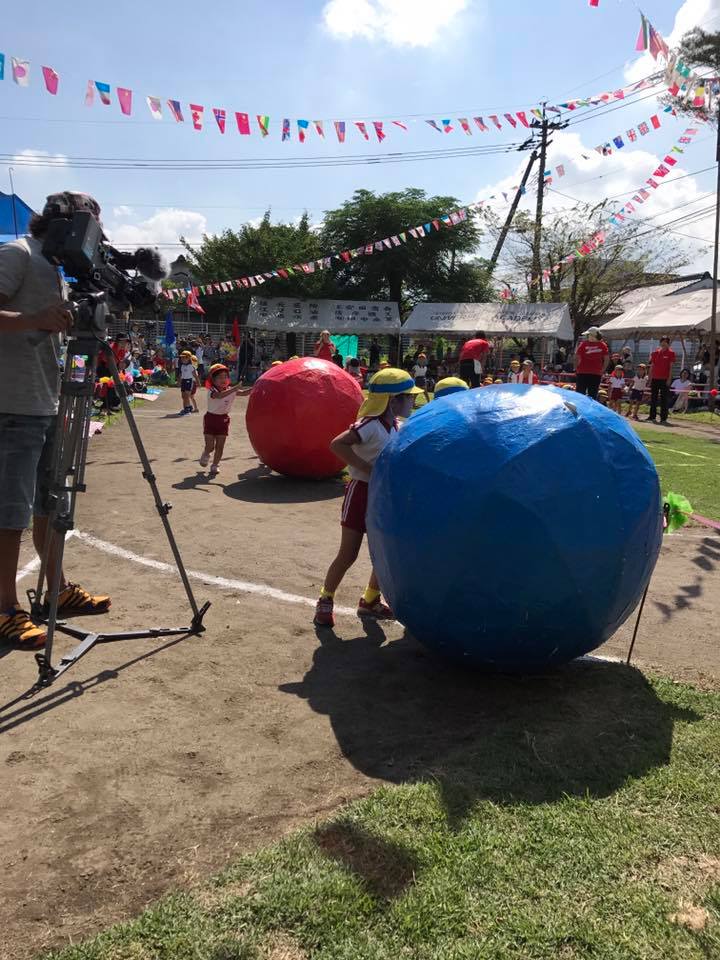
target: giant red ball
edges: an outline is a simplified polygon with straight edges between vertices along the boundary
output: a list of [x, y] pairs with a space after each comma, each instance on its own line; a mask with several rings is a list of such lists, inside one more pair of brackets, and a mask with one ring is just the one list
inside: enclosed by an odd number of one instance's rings
[[344, 465], [329, 449], [330, 442], [354, 422], [364, 397], [359, 385], [350, 375], [333, 363], [317, 358], [299, 358], [271, 368], [258, 379], [250, 395], [246, 415], [246, 424], [251, 443], [261, 461], [276, 472], [292, 477], [319, 478], [334, 476], [342, 470]]

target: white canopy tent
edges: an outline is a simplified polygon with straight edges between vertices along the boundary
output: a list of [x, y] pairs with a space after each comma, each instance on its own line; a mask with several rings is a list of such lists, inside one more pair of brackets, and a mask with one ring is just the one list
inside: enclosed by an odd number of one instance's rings
[[647, 299], [628, 311], [602, 325], [600, 329], [606, 339], [656, 339], [663, 335], [672, 338], [701, 337], [710, 330], [712, 291], [708, 289], [686, 294], [677, 294]]
[[482, 329], [489, 338], [515, 337], [522, 338], [533, 337], [572, 341], [574, 336], [568, 305], [557, 303], [534, 303], [510, 304], [488, 303], [421, 303], [416, 305], [403, 327], [402, 334], [447, 334], [466, 335]]
[[401, 325], [398, 304], [394, 302], [375, 301], [311, 300], [301, 300], [293, 298], [274, 298], [252, 297], [246, 326], [254, 330], [281, 333], [318, 333], [326, 328], [335, 334], [376, 335], [399, 334]]

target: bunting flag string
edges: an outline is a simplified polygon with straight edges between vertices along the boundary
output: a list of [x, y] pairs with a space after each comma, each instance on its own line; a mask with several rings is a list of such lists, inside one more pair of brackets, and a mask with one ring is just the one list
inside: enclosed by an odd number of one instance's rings
[[[480, 210], [487, 201], [477, 201], [435, 218], [428, 222], [405, 230], [380, 240], [370, 241], [354, 248], [329, 255], [304, 263], [274, 268], [264, 272], [239, 278], [211, 281], [191, 287], [178, 287], [163, 289], [162, 294], [166, 299], [185, 301], [188, 296], [209, 295], [258, 286], [270, 279], [285, 279], [301, 274], [309, 275], [323, 269], [329, 269], [334, 262], [349, 263], [360, 256], [369, 256], [399, 247], [408, 242], [408, 237], [422, 239], [444, 228], [451, 228], [468, 220], [468, 213]], [[494, 194], [490, 199], [495, 199]]]
[[[652, 195], [647, 189], [641, 188], [616, 212], [608, 216], [608, 226], [598, 231], [577, 247], [575, 251], [559, 260], [550, 268], [543, 270], [541, 276], [528, 276], [529, 286], [537, 286], [541, 281], [547, 281], [565, 265], [569, 265], [595, 252], [606, 240], [608, 230], [619, 227], [624, 224], [628, 217], [636, 213], [638, 208], [650, 199]], [[654, 190], [661, 185], [656, 181], [666, 176], [677, 161], [671, 154], [676, 153], [683, 154], [683, 148], [677, 144], [689, 145], [700, 130], [696, 127], [685, 128], [683, 134], [673, 146], [653, 173], [645, 182]]]
[[[651, 116], [647, 122], [643, 121], [638, 124], [637, 131], [633, 128], [626, 131], [625, 134], [619, 134], [613, 137], [608, 141], [595, 147], [594, 150], [603, 156], [609, 156], [613, 154], [613, 149], [618, 150], [622, 149], [626, 146], [625, 137], [629, 143], [635, 143], [638, 139], [638, 135], [645, 136], [653, 130], [658, 130], [661, 126], [661, 121], [659, 116], [655, 114]], [[669, 105], [664, 107], [662, 112], [677, 116], [674, 106]]]
[[[334, 262], [348, 263], [360, 256], [369, 256], [406, 244], [409, 237], [420, 240], [443, 228], [450, 228], [467, 220], [469, 213], [481, 210], [486, 203], [499, 198], [492, 194], [488, 199], [474, 202], [424, 223], [379, 240], [367, 242], [355, 248], [338, 252], [303, 264], [274, 268], [265, 272], [235, 279], [212, 281], [192, 288], [194, 295], [209, 295], [258, 286], [270, 279], [285, 279], [301, 274], [311, 274], [318, 270], [330, 268]], [[653, 191], [659, 187], [657, 180], [665, 177], [678, 162], [674, 154], [684, 154], [683, 145], [690, 144], [699, 131], [696, 127], [687, 128], [646, 181]], [[542, 278], [546, 280], [563, 266], [592, 253], [605, 242], [606, 230], [601, 230], [585, 241], [571, 254], [563, 258], [551, 268], [543, 271]], [[652, 196], [643, 186], [617, 212], [609, 216], [609, 229], [620, 225]], [[183, 287], [163, 289], [162, 295], [169, 300], [184, 300], [189, 291]], [[552, 168], [547, 168], [542, 175], [546, 186], [553, 182]], [[558, 177], [565, 177], [565, 166], [559, 163], [554, 169]], [[537, 284], [540, 279], [531, 277], [527, 279], [531, 286]], [[526, 193], [524, 189], [515, 186], [510, 189]], [[508, 193], [502, 192], [503, 199], [508, 202]]]
[[[310, 120], [289, 118], [288, 127], [283, 121], [277, 125], [277, 136], [286, 141], [292, 139], [289, 131], [296, 126], [298, 131], [298, 142], [306, 143], [310, 134], [326, 142], [324, 123], [332, 123], [339, 143], [345, 143], [348, 129], [354, 129], [366, 141], [370, 140], [370, 130], [374, 131], [378, 142], [384, 142], [390, 129], [407, 133], [413, 125], [428, 126], [443, 136], [457, 132], [465, 136], [530, 127], [536, 121], [542, 120], [543, 113], [537, 106], [521, 111], [501, 111], [483, 116], [455, 118], [419, 119], [417, 114], [410, 117], [356, 119], [351, 121], [335, 119], [328, 121], [321, 119]], [[87, 84], [84, 97], [85, 107], [92, 108], [97, 97], [103, 106], [111, 106], [115, 94], [122, 116], [132, 116], [137, 96], [132, 89], [122, 86], [113, 87], [105, 81], [90, 80]], [[578, 98], [546, 106], [546, 112], [559, 114], [585, 107], [602, 106], [654, 85], [647, 79], [626, 87], [584, 98]], [[146, 95], [139, 98], [146, 101], [152, 119], [163, 120], [163, 105], [167, 105], [167, 118], [177, 123], [185, 122], [183, 106], [178, 99]], [[239, 136], [255, 133], [248, 118], [256, 116], [257, 132], [263, 139], [270, 135], [271, 119], [268, 115], [235, 112]], [[638, 38], [638, 49], [654, 51], [656, 56], [670, 53], [664, 40], [643, 16], [642, 41]], [[13, 82], [18, 86], [30, 86], [31, 66], [29, 61], [14, 56], [9, 58]], [[54, 96], [58, 93], [60, 76], [52, 67], [43, 66], [41, 71], [47, 92]], [[193, 130], [200, 131], [207, 127], [202, 123], [205, 107], [187, 102], [187, 112], [191, 115]], [[225, 134], [228, 110], [208, 105], [208, 115], [211, 110], [219, 133]], [[696, 84], [692, 94], [697, 101], [708, 93], [707, 88]], [[0, 82], [5, 78], [5, 54], [0, 52]]]

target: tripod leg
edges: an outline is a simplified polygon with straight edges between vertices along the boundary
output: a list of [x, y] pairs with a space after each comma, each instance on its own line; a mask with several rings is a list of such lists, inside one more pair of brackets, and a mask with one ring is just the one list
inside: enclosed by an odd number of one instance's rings
[[[47, 619], [47, 638], [44, 652], [37, 657], [40, 667], [41, 681], [52, 675], [52, 651], [57, 618], [58, 597], [60, 592], [66, 533], [73, 528], [76, 493], [84, 489], [83, 477], [89, 430], [90, 413], [94, 386], [94, 362], [88, 365], [83, 382], [73, 382], [72, 351], [83, 349], [72, 339], [68, 345], [66, 368], [61, 385], [60, 400], [53, 442], [53, 450], [48, 480], [49, 513], [47, 518], [46, 533], [36, 592], [29, 591], [32, 615], [37, 619]], [[45, 613], [42, 598], [46, 579], [48, 585], [47, 598], [49, 610]]]
[[163, 502], [159, 492], [154, 474], [135, 421], [132, 409], [129, 403], [125, 387], [120, 378], [115, 358], [110, 351], [108, 363], [125, 415], [143, 470], [143, 476], [150, 485], [155, 505], [161, 520], [180, 577], [189, 603], [193, 612], [194, 622], [200, 623], [200, 612], [191, 587], [177, 543], [168, 518], [168, 513], [171, 508], [170, 504]]

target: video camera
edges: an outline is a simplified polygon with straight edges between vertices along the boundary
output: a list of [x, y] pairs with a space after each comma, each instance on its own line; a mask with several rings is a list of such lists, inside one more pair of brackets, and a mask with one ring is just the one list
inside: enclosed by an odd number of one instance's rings
[[[58, 218], [51, 221], [43, 243], [42, 254], [52, 263], [62, 267], [71, 287], [71, 299], [75, 306], [75, 332], [105, 337], [108, 302], [112, 310], [123, 311], [130, 306], [145, 307], [154, 305], [158, 295], [148, 281], [159, 281], [168, 274], [165, 265], [157, 250], [150, 248], [139, 248], [133, 253], [125, 253], [117, 250], [106, 242], [99, 222], [90, 212], [78, 212], [69, 218]], [[137, 270], [142, 276], [129, 276], [129, 270]]]

